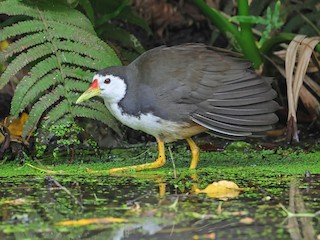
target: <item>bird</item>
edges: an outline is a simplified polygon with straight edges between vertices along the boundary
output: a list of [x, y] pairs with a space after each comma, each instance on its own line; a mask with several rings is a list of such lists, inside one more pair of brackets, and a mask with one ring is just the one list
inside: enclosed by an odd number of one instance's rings
[[133, 129], [142, 131], [155, 137], [158, 145], [158, 158], [153, 162], [137, 165], [115, 168], [107, 170], [111, 173], [133, 169], [137, 171], [162, 167], [166, 163], [165, 150], [165, 143], [172, 142], [182, 139], [186, 140], [190, 147], [192, 157], [189, 169], [196, 169], [200, 156], [200, 149], [191, 137], [200, 133], [209, 131], [213, 136], [228, 139], [243, 139], [249, 137], [259, 137], [264, 135], [266, 131], [272, 129], [278, 118], [275, 112], [279, 107], [278, 103], [274, 100], [278, 94], [271, 87], [272, 78], [259, 76], [251, 68], [251, 63], [243, 58], [237, 53], [199, 43], [190, 43], [173, 46], [162, 46], [154, 48], [145, 52], [128, 65], [124, 66], [113, 66], [100, 70], [95, 74], [91, 85], [77, 100], [77, 104], [96, 96], [101, 96], [107, 108], [113, 116], [123, 124]]

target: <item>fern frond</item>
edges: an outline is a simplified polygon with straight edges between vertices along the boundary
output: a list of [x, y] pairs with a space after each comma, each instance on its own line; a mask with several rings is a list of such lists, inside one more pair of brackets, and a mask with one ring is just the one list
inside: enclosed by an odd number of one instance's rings
[[30, 63], [45, 56], [45, 55], [49, 55], [53, 51], [52, 46], [50, 43], [44, 43], [46, 44], [39, 45], [28, 50], [28, 51], [17, 56], [8, 66], [3, 73], [0, 78], [0, 89], [4, 87], [8, 82], [10, 78], [11, 77], [18, 73], [21, 69]]
[[[74, 116], [73, 116], [69, 113], [70, 114], [66, 114], [61, 118], [60, 118], [53, 123], [56, 125], [64, 125], [69, 124], [71, 124], [69, 123], [74, 121]], [[44, 123], [44, 125], [43, 123], [44, 127], [49, 126], [49, 124]], [[45, 122], [45, 120], [42, 120], [42, 122]]]
[[[14, 24], [10, 26], [6, 27], [1, 30], [0, 41], [6, 40], [16, 36], [33, 33], [38, 32], [46, 30], [45, 29], [43, 22], [38, 20], [28, 20], [26, 21], [22, 21]], [[0, 2], [0, 11], [2, 14], [1, 4]]]
[[[91, 51], [89, 52], [84, 52], [83, 48], [87, 47], [82, 44], [82, 43], [70, 41], [68, 40], [60, 40], [52, 42], [61, 50], [63, 50], [76, 53], [83, 54], [85, 53], [86, 56], [93, 59], [99, 59], [101, 55], [101, 49], [99, 49], [91, 48]], [[102, 62], [105, 64], [106, 64], [110, 63], [107, 61]]]
[[[27, 89], [23, 84], [26, 80], [24, 80], [18, 84], [17, 89], [17, 94], [14, 95], [12, 100], [11, 107], [11, 115], [16, 116], [28, 106], [30, 102], [33, 102], [37, 100], [45, 90], [47, 90], [59, 82], [61, 82], [62, 78], [60, 72], [56, 71], [54, 72], [49, 74], [38, 80], [37, 81], [33, 86]], [[23, 90], [23, 95], [20, 90], [21, 90], [21, 88], [25, 88]]]
[[32, 131], [36, 126], [38, 122], [42, 116], [44, 112], [57, 102], [63, 95], [64, 94], [64, 90], [62, 86], [59, 86], [51, 92], [41, 97], [34, 105], [31, 110], [29, 114], [29, 117], [24, 126], [23, 131], [22, 137], [26, 137], [28, 133]]
[[40, 32], [38, 33], [30, 34], [16, 41], [9, 45], [10, 46], [1, 53], [0, 54], [0, 60], [8, 58], [29, 48], [44, 42], [46, 41], [46, 36], [44, 32]]
[[20, 109], [25, 109], [28, 105], [28, 103], [33, 102], [34, 102], [47, 90], [51, 87], [53, 87], [62, 81], [62, 77], [60, 72], [57, 70], [47, 75], [46, 75], [40, 79], [33, 85], [30, 88], [22, 98], [20, 102]]
[[[33, 85], [40, 79], [45, 75], [51, 71], [59, 67], [58, 62], [56, 58], [52, 56], [40, 62], [34, 66], [31, 70], [29, 74], [29, 76], [25, 76], [19, 83], [16, 88], [16, 90], [12, 100], [11, 106], [11, 110], [10, 114], [14, 116], [17, 116], [22, 110], [23, 112], [23, 108], [21, 108], [21, 103], [23, 98], [32, 86]], [[30, 104], [30, 102], [25, 102], [26, 105]]]
[[88, 83], [83, 81], [79, 81], [72, 79], [66, 79], [65, 83], [64, 81], [64, 86], [68, 92], [69, 91], [74, 90], [74, 91], [83, 92], [88, 88]]
[[101, 69], [106, 67], [104, 60], [100, 59], [94, 59], [87, 57], [81, 56], [80, 54], [73, 52], [65, 52], [61, 54], [61, 58], [60, 58], [63, 62], [80, 66], [94, 70], [95, 69]]
[[[0, 88], [7, 84], [10, 79], [21, 70], [28, 72], [18, 84], [11, 104], [11, 114], [16, 116], [28, 106], [33, 105], [28, 120], [25, 124], [23, 137], [36, 126], [46, 113], [49, 118], [41, 121], [50, 124], [61, 122], [67, 119], [74, 122], [77, 117], [88, 117], [100, 120], [116, 130], [118, 129], [116, 121], [101, 102], [90, 102], [80, 106], [74, 104], [81, 92], [87, 89], [94, 73], [99, 69], [114, 65], [120, 65], [120, 61], [113, 50], [104, 42], [96, 36], [91, 23], [83, 14], [76, 10], [55, 2], [53, 5], [50, 1], [35, 1], [31, 5], [19, 0], [5, 0], [0, 3], [0, 14], [5, 14], [16, 17], [1, 31], [0, 40], [11, 39], [11, 45], [5, 52], [0, 53], [0, 59], [8, 61], [7, 67], [0, 77]], [[81, 110], [87, 110], [81, 114]]]
[[[48, 29], [52, 36], [57, 39], [66, 39], [77, 42], [81, 43], [89, 47], [99, 50], [105, 51], [106, 49], [110, 49], [102, 40], [96, 37], [91, 33], [81, 28], [63, 23], [58, 22], [54, 21], [47, 21], [46, 24], [48, 25]], [[68, 31], [65, 31], [67, 27]]]
[[[0, 2], [0, 8], [2, 13], [11, 16], [22, 15], [31, 17], [35, 19], [40, 19], [44, 18], [50, 20], [67, 23], [73, 25], [80, 27], [84, 29], [89, 32], [94, 33], [94, 31], [91, 23], [84, 15], [77, 11], [71, 11], [67, 6], [60, 4], [55, 1], [54, 3], [38, 2], [35, 4], [29, 4], [31, 5], [24, 4], [17, 0], [6, 1]], [[43, 16], [40, 14], [43, 13]]]
[[93, 101], [86, 101], [79, 104], [79, 105], [99, 111], [103, 113], [109, 112], [106, 110], [106, 106], [102, 102], [95, 100], [91, 100]]
[[66, 99], [64, 100], [55, 106], [48, 112], [46, 117], [45, 126], [49, 125], [54, 122], [55, 122], [61, 118], [66, 114], [70, 112], [70, 105]]
[[119, 128], [118, 127], [118, 123], [108, 111], [107, 114], [100, 112], [90, 108], [86, 108], [82, 106], [77, 106], [79, 105], [75, 106], [74, 106], [72, 110], [72, 114], [79, 117], [91, 118], [92, 119], [98, 120], [106, 124], [116, 131], [119, 132], [120, 132]]
[[[105, 58], [109, 65], [121, 65], [121, 61], [119, 59], [116, 54], [110, 46], [100, 39], [93, 35], [83, 30], [83, 29], [68, 25], [57, 22], [49, 21], [47, 23], [49, 26], [49, 30], [52, 36], [53, 36], [58, 39], [66, 39], [84, 44], [86, 47], [90, 47], [90, 50], [94, 49], [102, 51]], [[90, 52], [88, 51], [83, 51], [86, 52]], [[68, 31], [65, 30], [68, 29]], [[101, 54], [100, 57], [101, 59]]]
[[86, 71], [78, 67], [72, 67], [64, 64], [63, 69], [66, 76], [87, 82], [87, 85], [92, 79], [92, 72], [87, 70]]

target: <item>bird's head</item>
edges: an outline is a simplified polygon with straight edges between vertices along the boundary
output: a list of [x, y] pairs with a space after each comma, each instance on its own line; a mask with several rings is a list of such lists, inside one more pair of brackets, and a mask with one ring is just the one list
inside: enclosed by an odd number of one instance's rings
[[117, 76], [110, 74], [103, 74], [97, 73], [93, 78], [93, 80], [91, 86], [78, 98], [76, 102], [77, 104], [89, 99], [95, 96], [99, 96], [103, 98], [105, 102], [112, 103], [116, 103], [120, 101], [125, 96], [126, 92], [127, 86], [124, 80], [121, 78]]

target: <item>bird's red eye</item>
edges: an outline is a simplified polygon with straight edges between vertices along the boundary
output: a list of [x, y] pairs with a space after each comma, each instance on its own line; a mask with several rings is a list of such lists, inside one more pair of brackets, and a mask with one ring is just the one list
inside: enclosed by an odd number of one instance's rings
[[106, 78], [104, 81], [105, 84], [110, 84], [111, 83], [111, 79], [110, 78]]

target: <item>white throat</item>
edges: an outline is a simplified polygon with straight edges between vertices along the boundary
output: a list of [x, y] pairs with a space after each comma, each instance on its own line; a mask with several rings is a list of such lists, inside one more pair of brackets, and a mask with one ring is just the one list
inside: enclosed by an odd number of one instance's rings
[[[105, 76], [98, 74], [96, 74], [93, 79], [97, 79], [100, 90], [100, 95], [104, 100], [106, 104], [107, 105], [120, 102], [125, 96], [127, 88], [127, 86], [123, 79], [119, 78], [121, 77], [115, 76], [110, 74]], [[105, 81], [106, 79], [110, 79], [110, 83], [106, 85]]]
[[161, 120], [160, 118], [152, 114], [153, 113], [142, 114], [138, 116], [129, 115], [129, 114], [123, 112], [123, 110], [119, 105], [118, 103], [114, 103], [108, 105], [106, 104], [108, 109], [114, 116], [116, 118], [123, 124], [132, 128], [136, 130], [140, 130], [154, 136], [157, 136], [160, 131], [159, 127], [160, 129], [161, 123], [160, 125]]

